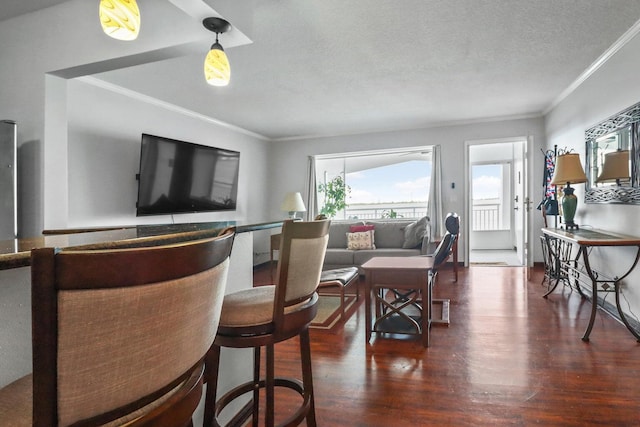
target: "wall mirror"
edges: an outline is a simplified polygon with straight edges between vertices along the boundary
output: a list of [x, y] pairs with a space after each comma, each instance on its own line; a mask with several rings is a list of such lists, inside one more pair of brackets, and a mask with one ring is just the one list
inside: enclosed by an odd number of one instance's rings
[[585, 170], [588, 180], [586, 184], [585, 203], [611, 203], [640, 204], [640, 102], [585, 131], [586, 151], [586, 164]]

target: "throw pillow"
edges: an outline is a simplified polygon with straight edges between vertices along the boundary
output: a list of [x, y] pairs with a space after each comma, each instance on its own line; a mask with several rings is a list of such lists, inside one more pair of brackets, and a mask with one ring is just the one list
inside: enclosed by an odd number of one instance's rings
[[351, 233], [360, 232], [364, 232], [372, 230], [374, 230], [375, 226], [373, 225], [351, 225], [350, 227], [350, 231]]
[[370, 230], [362, 232], [347, 233], [347, 240], [348, 242], [347, 249], [352, 250], [356, 250], [375, 249], [374, 238], [374, 230]]
[[429, 218], [425, 216], [417, 221], [414, 222], [406, 226], [404, 230], [404, 240], [402, 248], [407, 249], [414, 248], [422, 244], [422, 241], [427, 229]]

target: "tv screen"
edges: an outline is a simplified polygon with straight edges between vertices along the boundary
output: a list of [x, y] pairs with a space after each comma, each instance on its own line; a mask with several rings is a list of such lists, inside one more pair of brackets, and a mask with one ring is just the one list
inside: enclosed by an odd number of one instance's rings
[[236, 210], [239, 164], [239, 152], [191, 143], [147, 134], [143, 134], [141, 142], [140, 167], [138, 182], [137, 216], [228, 210]]

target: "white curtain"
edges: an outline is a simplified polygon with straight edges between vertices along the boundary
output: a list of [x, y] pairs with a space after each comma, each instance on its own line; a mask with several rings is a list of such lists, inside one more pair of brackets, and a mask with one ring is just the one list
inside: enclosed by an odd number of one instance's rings
[[312, 220], [317, 216], [317, 210], [318, 208], [317, 203], [316, 180], [316, 176], [315, 159], [313, 156], [309, 156], [308, 163], [308, 178], [306, 186], [304, 198], [307, 210], [305, 214], [305, 218], [307, 221]]
[[441, 147], [437, 145], [432, 148], [432, 167], [430, 187], [427, 211], [430, 219], [432, 240], [440, 240], [444, 233], [444, 220], [442, 208], [441, 155]]

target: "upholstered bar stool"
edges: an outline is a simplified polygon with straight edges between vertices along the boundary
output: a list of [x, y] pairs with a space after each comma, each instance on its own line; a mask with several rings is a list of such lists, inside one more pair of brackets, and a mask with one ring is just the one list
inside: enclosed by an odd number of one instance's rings
[[215, 337], [223, 300], [234, 232], [229, 231], [218, 237], [160, 246], [129, 249], [90, 250], [56, 250], [52, 248], [35, 249], [31, 255], [32, 304], [33, 373], [0, 389], [0, 426], [26, 426], [49, 427], [74, 425], [89, 426], [148, 426], [181, 427], [192, 425], [192, 414], [202, 398], [204, 359]]
[[[307, 426], [316, 426], [309, 335], [308, 326], [317, 314], [317, 290], [328, 239], [329, 220], [302, 222], [284, 221], [275, 285], [256, 287], [225, 295], [218, 334], [206, 360], [205, 380], [207, 385], [204, 421], [205, 426], [219, 426], [219, 418], [224, 408], [237, 398], [251, 392], [252, 400], [240, 413], [252, 416], [253, 425], [258, 426], [260, 389], [265, 389], [266, 400], [264, 425], [273, 426], [275, 422], [275, 387], [284, 387], [293, 390], [302, 396], [302, 405], [280, 425], [296, 426], [306, 419]], [[217, 378], [221, 347], [242, 348], [254, 348], [254, 376], [253, 380], [237, 386], [218, 399], [217, 394]], [[302, 379], [274, 377], [274, 344], [297, 336], [300, 338], [300, 352], [302, 371]], [[263, 345], [266, 349], [265, 379], [260, 378], [260, 358]], [[244, 425], [245, 416], [233, 417], [229, 425]]]

